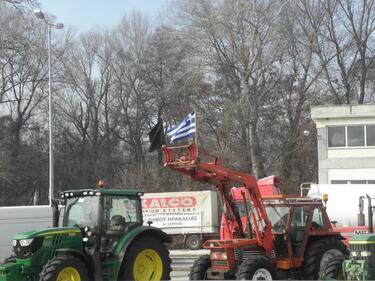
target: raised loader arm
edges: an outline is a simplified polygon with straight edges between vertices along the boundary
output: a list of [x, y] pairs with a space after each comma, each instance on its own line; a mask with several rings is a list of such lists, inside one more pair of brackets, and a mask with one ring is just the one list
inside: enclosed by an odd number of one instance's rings
[[[234, 231], [233, 238], [246, 238], [242, 230], [241, 224], [241, 220], [234, 208], [232, 198], [229, 196], [231, 187], [230, 182], [234, 182], [239, 183], [249, 190], [250, 198], [258, 218], [258, 221], [253, 213], [252, 217], [258, 246], [262, 246], [268, 253], [272, 248], [273, 239], [271, 229], [271, 224], [269, 220], [262, 201], [260, 191], [255, 176], [225, 168], [221, 164], [221, 159], [215, 156], [213, 162], [204, 162], [199, 160], [197, 148], [195, 144], [189, 145], [175, 146], [163, 146], [163, 150], [165, 158], [164, 166], [170, 168], [188, 176], [194, 180], [205, 181], [214, 183], [221, 198], [224, 210], [229, 214], [228, 218], [232, 223]], [[258, 228], [258, 223], [262, 223], [264, 227], [261, 234]]]

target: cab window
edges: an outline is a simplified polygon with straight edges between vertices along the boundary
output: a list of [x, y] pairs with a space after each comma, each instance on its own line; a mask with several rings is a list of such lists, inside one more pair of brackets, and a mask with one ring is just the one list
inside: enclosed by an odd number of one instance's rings
[[313, 215], [311, 227], [313, 229], [320, 229], [324, 228], [324, 224], [323, 215], [321, 209], [318, 207], [316, 207], [313, 212]]
[[293, 256], [299, 256], [301, 252], [306, 231], [307, 219], [308, 221], [309, 208], [300, 206], [302, 207], [294, 207], [292, 212], [291, 231], [290, 235], [292, 248], [293, 252]]

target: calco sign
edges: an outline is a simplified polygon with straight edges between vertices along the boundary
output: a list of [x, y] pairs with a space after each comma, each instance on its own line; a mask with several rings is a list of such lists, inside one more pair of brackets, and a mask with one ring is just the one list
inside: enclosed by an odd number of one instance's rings
[[192, 196], [172, 196], [168, 197], [158, 197], [142, 198], [143, 216], [144, 222], [151, 221], [153, 222], [153, 226], [163, 228], [186, 227], [201, 227], [201, 211], [196, 209], [197, 205], [197, 201], [196, 197]]

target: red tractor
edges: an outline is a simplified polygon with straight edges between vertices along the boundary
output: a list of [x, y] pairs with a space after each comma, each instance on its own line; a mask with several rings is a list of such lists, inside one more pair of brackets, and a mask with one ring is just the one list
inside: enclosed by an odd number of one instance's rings
[[[321, 200], [295, 196], [271, 195], [267, 197], [262, 197], [255, 176], [222, 167], [221, 158], [215, 157], [212, 162], [201, 161], [195, 144], [190, 145], [163, 147], [165, 158], [165, 166], [186, 175], [195, 180], [210, 182], [214, 184], [221, 200], [223, 211], [220, 240], [210, 240], [205, 242], [203, 247], [210, 250], [210, 254], [202, 256], [194, 263], [189, 276], [191, 280], [216, 279], [261, 280], [284, 279], [307, 279], [314, 280], [319, 278], [319, 274], [323, 272], [328, 260], [337, 255], [349, 255], [348, 250], [342, 242], [343, 236], [333, 230], [324, 206]], [[238, 193], [232, 188], [233, 184], [239, 184], [242, 201], [238, 199]]]

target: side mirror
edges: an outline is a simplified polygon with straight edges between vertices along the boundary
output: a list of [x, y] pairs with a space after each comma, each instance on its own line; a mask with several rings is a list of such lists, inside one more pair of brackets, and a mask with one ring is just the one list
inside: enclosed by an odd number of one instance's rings
[[153, 223], [153, 221], [147, 221], [148, 226], [150, 227]]

